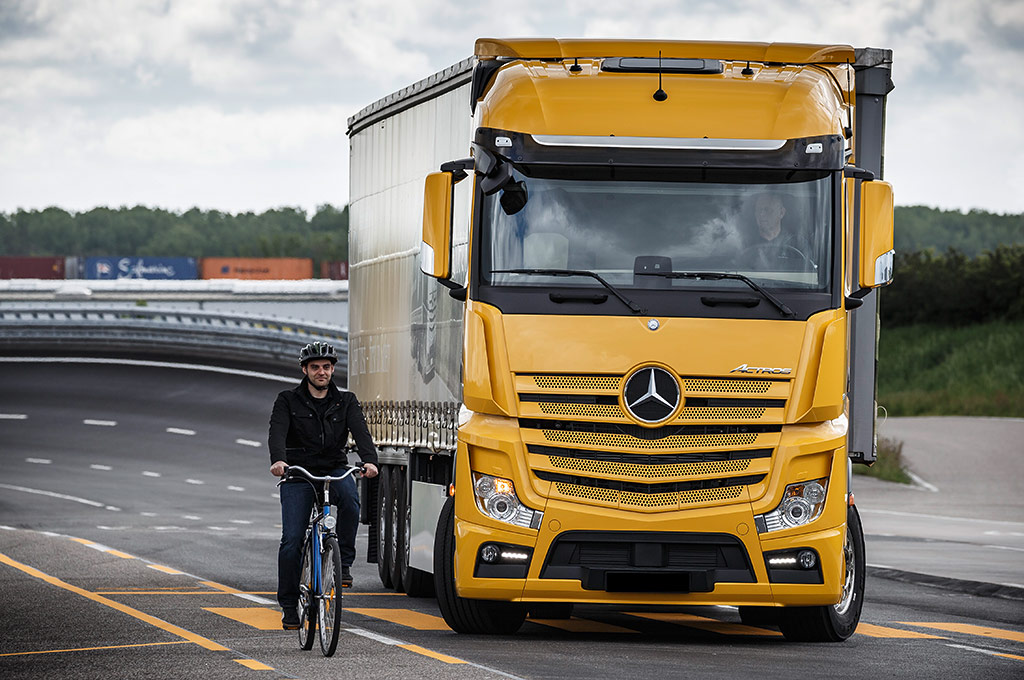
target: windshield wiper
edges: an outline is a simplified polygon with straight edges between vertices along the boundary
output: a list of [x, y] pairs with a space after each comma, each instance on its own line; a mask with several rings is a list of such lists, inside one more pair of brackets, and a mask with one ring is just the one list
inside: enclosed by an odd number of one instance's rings
[[518, 269], [492, 270], [492, 273], [501, 273], [531, 275], [577, 277], [589, 277], [595, 279], [636, 314], [643, 314], [647, 311], [624, 296], [621, 292], [595, 272], [584, 270], [552, 269], [543, 269], [537, 268], [531, 269], [523, 268]]
[[650, 272], [636, 272], [637, 275], [656, 276], [671, 279], [692, 279], [715, 280], [729, 279], [741, 281], [760, 294], [780, 310], [788, 318], [796, 317], [793, 310], [761, 286], [745, 275], [736, 273], [706, 272], [666, 272], [652, 271]]

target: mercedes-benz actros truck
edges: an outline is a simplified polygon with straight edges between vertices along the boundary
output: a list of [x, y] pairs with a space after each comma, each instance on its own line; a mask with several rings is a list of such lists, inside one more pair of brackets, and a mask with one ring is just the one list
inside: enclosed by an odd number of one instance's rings
[[480, 39], [472, 57], [374, 103], [351, 118], [349, 387], [361, 401], [384, 464], [371, 516], [373, 552], [384, 584], [415, 595], [436, 594], [446, 624], [460, 633], [509, 633], [529, 615], [567, 616], [574, 605], [736, 605], [744, 622], [778, 626], [789, 640], [840, 641], [854, 633], [862, 609], [865, 577], [864, 539], [850, 484], [852, 466], [875, 460], [876, 289], [892, 280], [893, 190], [882, 180], [885, 101], [891, 88], [891, 51], [842, 45], [614, 40]]

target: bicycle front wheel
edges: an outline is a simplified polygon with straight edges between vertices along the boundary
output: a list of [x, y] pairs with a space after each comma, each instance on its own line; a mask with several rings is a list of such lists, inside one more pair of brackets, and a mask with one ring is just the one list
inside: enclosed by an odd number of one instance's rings
[[314, 568], [314, 542], [308, 535], [302, 550], [302, 560], [299, 590], [298, 612], [300, 624], [298, 633], [301, 650], [310, 650], [314, 642], [317, 625], [317, 607], [315, 593]]
[[318, 598], [319, 612], [319, 641], [324, 656], [332, 656], [336, 649], [340, 628], [342, 604], [341, 574], [342, 568], [339, 544], [336, 538], [332, 536], [324, 539], [324, 544], [322, 556], [322, 568], [321, 591]]

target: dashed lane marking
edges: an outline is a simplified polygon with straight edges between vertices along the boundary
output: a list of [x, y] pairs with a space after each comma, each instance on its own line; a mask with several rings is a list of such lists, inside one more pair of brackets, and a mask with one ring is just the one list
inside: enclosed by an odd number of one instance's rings
[[93, 426], [109, 427], [113, 427], [117, 425], [117, 421], [105, 420], [88, 419], [84, 419], [82, 424]]
[[181, 571], [170, 567], [162, 565], [150, 564], [146, 567], [168, 574], [173, 575], [181, 575], [185, 573]]
[[992, 656], [1006, 658], [1020, 661], [1024, 661], [1024, 656], [1017, 655], [1008, 653], [998, 652], [981, 648], [958, 644], [947, 644], [948, 647], [968, 650], [981, 653]]
[[236, 659], [235, 661], [243, 666], [244, 666], [253, 670], [276, 670], [272, 667], [252, 659]]
[[33, 577], [119, 611], [158, 628], [211, 651], [230, 651], [230, 649], [213, 641], [138, 610], [68, 583], [35, 568], [12, 559], [4, 554], [0, 553], [0, 562], [19, 570]]
[[893, 628], [862, 622], [858, 624], [855, 633], [877, 638], [919, 639], [946, 639], [939, 636], [923, 633]]
[[52, 463], [52, 459], [37, 458], [31, 457], [25, 459], [27, 463], [48, 465]]
[[750, 626], [743, 624], [719, 621], [715, 619], [684, 613], [638, 612], [627, 612], [632, 616], [674, 623], [711, 632], [728, 635], [758, 636], [781, 637], [782, 632]]
[[464, 663], [470, 666], [513, 680], [524, 680], [520, 677], [479, 664], [447, 656], [419, 646], [391, 638], [357, 627], [350, 627], [342, 630], [386, 645], [399, 647], [415, 653], [449, 663]]
[[398, 647], [450, 664], [466, 664], [466, 661], [424, 648], [418, 645], [412, 644], [399, 644]]
[[394, 623], [418, 630], [425, 630], [446, 631], [450, 629], [441, 617], [411, 610], [405, 609], [377, 608], [346, 608], [351, 612]]
[[239, 438], [235, 440], [237, 444], [250, 447], [261, 447], [262, 443], [257, 441]]
[[247, 625], [260, 630], [282, 630], [281, 613], [276, 610], [264, 607], [203, 607], [204, 610]]
[[169, 427], [164, 430], [168, 433], [189, 436], [193, 436], [197, 434], [195, 430], [180, 428], [173, 427]]
[[202, 480], [192, 479], [185, 479], [186, 483], [193, 485], [202, 485], [206, 483]]
[[137, 559], [135, 556], [86, 539], [72, 537], [69, 539], [92, 549], [125, 559]]
[[154, 478], [158, 478], [162, 476], [161, 473], [153, 471], [143, 471], [141, 475]]
[[99, 502], [64, 494], [14, 485], [0, 483], [0, 488], [65, 500], [75, 502], [93, 507], [102, 508], [114, 511], [119, 511], [120, 509], [113, 506], [109, 506]]
[[274, 601], [253, 595], [229, 586], [210, 581], [200, 581], [200, 585], [203, 585], [218, 591], [233, 595], [242, 599], [254, 602], [258, 604], [272, 605], [276, 604]]
[[114, 468], [111, 466], [99, 464], [91, 464], [90, 469], [102, 471], [110, 471]]
[[140, 643], [120, 645], [77, 648], [21, 652], [5, 653], [0, 654], [0, 657], [62, 653], [66, 653], [84, 651], [93, 651], [142, 647], [173, 645], [190, 644], [190, 640], [179, 640], [175, 641], [169, 641], [149, 643]]
[[0, 413], [0, 420], [26, 420], [28, 416], [25, 414], [16, 414]]
[[905, 625], [929, 628], [970, 635], [1020, 642], [1024, 642], [1024, 633], [1020, 632], [992, 627], [967, 624], [936, 622], [897, 622]]

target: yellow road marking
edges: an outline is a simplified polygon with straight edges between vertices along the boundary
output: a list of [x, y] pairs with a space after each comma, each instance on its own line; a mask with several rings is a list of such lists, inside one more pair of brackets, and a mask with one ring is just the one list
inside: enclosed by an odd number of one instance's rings
[[1, 657], [61, 653], [84, 651], [95, 651], [100, 650], [115, 649], [169, 645], [189, 644], [192, 642], [185, 640], [180, 640], [176, 641], [133, 644], [91, 647], [67, 649], [49, 650], [23, 652], [5, 653], [0, 654]]
[[439, 630], [446, 631], [450, 629], [441, 617], [405, 609], [377, 608], [347, 608], [348, 611], [395, 623], [418, 630]]
[[1024, 661], [1024, 656], [1022, 656], [1006, 653], [995, 653], [996, 656], [1002, 657], [1015, 660]]
[[886, 627], [862, 622], [858, 624], [855, 633], [877, 638], [897, 638], [920, 639], [946, 639], [941, 637], [915, 631], [910, 631]]
[[628, 615], [668, 622], [727, 635], [762, 636], [782, 637], [781, 633], [773, 630], [755, 627], [737, 623], [724, 622], [713, 619], [685, 613], [659, 612], [629, 612]]
[[638, 633], [638, 631], [602, 622], [573, 617], [569, 619], [528, 619], [529, 622], [535, 623], [572, 632], [585, 633]]
[[899, 623], [912, 626], [930, 628], [971, 635], [1001, 639], [1009, 640], [1019, 642], [1024, 642], [1024, 633], [1020, 632], [985, 626], [979, 626], [967, 624], [932, 622], [899, 622]]
[[96, 543], [89, 540], [80, 538], [73, 537], [69, 540], [88, 546], [93, 545], [97, 545]]
[[213, 641], [150, 615], [107, 598], [72, 585], [0, 553], [0, 561], [25, 573], [46, 582], [127, 614], [211, 651], [230, 651], [228, 648]]
[[210, 581], [199, 581], [200, 585], [204, 585], [222, 592], [232, 594], [243, 594], [243, 591], [225, 585]]
[[93, 591], [99, 595], [145, 595], [149, 596], [158, 595], [198, 595], [213, 596], [228, 595], [233, 593], [227, 593], [208, 590], [197, 591], [175, 590], [114, 590], [110, 591]]
[[282, 630], [281, 615], [279, 611], [263, 607], [244, 607], [210, 608], [204, 607], [203, 609], [210, 612], [245, 624], [260, 630]]
[[148, 568], [168, 574], [173, 575], [180, 575], [185, 573], [173, 568], [161, 565], [153, 564], [148, 564]]
[[274, 668], [255, 660], [247, 659], [236, 659], [235, 661], [240, 664], [251, 669], [256, 670], [274, 670]]
[[102, 552], [121, 558], [126, 559], [137, 559], [133, 555], [116, 550], [111, 548]]
[[399, 644], [398, 647], [426, 656], [451, 664], [463, 664], [467, 663], [466, 661], [437, 652], [412, 644]]

